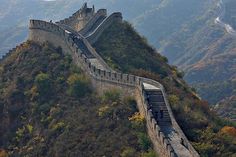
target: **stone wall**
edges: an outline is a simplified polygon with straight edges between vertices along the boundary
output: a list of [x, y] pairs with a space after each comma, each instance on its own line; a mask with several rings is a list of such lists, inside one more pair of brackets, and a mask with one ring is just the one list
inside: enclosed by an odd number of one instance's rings
[[80, 9], [72, 15], [69, 17], [64, 19], [57, 22], [55, 23], [62, 24], [63, 24], [71, 26], [74, 30], [79, 31], [83, 28], [85, 27], [85, 26], [92, 17], [93, 17], [95, 13], [94, 6], [93, 8], [89, 8], [87, 7], [87, 3], [84, 3], [84, 4], [81, 9]]
[[105, 9], [99, 9], [95, 15], [89, 20], [85, 27], [83, 27], [80, 31], [79, 30], [80, 34], [84, 35], [94, 26], [94, 22], [95, 24], [96, 22], [99, 18], [105, 18], [107, 15], [107, 10]]
[[122, 14], [119, 12], [115, 12], [117, 13], [113, 13], [102, 22], [95, 30], [86, 36], [87, 41], [88, 40], [90, 44], [94, 44], [98, 39], [105, 29], [109, 27], [114, 21], [118, 21], [122, 22]]
[[[104, 70], [98, 68], [90, 63], [89, 59], [88, 59], [74, 42], [70, 34], [58, 25], [38, 20], [31, 20], [29, 28], [30, 28], [29, 40], [35, 41], [41, 43], [48, 41], [56, 46], [62, 47], [63, 52], [71, 55], [74, 63], [78, 65], [91, 79], [93, 85], [98, 93], [102, 93], [108, 89], [115, 88], [121, 89], [124, 93], [135, 96], [140, 113], [144, 115], [146, 119], [148, 132], [154, 146], [154, 148], [161, 156], [166, 157], [175, 157], [176, 155], [169, 141], [161, 130], [153, 116], [151, 111], [147, 109], [148, 104], [144, 88], [143, 83], [148, 83], [160, 88], [164, 96], [167, 107], [170, 114], [171, 120], [173, 124], [178, 130], [182, 134], [180, 134], [193, 157], [199, 157], [198, 153], [194, 149], [185, 136], [175, 120], [173, 114], [166, 98], [165, 93], [163, 86], [159, 83], [153, 80], [132, 75], [120, 73], [115, 72], [108, 69]], [[114, 20], [109, 19], [106, 26]], [[97, 38], [101, 32], [93, 36]], [[104, 32], [105, 28], [100, 28], [99, 29]], [[86, 44], [89, 46], [89, 43]], [[92, 53], [96, 53], [95, 51]]]

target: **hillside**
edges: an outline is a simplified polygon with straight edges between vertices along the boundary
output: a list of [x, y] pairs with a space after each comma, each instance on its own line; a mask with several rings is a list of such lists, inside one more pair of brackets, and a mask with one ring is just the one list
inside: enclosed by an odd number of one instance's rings
[[[200, 15], [191, 20], [178, 32], [177, 32], [163, 45], [162, 50], [163, 54], [174, 64], [185, 70], [185, 80], [198, 90], [198, 92], [202, 98], [207, 100], [214, 105], [218, 103], [224, 104], [232, 104], [231, 107], [236, 106], [230, 97], [234, 96], [236, 87], [235, 84], [235, 66], [236, 52], [235, 54], [236, 46], [235, 48], [236, 43], [235, 36], [227, 32], [225, 28], [215, 23], [215, 19], [224, 11], [222, 21], [230, 24], [235, 23], [233, 18], [236, 14], [233, 10], [235, 1], [223, 1], [223, 6], [224, 10], [220, 9], [216, 4], [208, 8]], [[234, 110], [230, 110], [228, 114], [231, 115], [235, 114]]]
[[[120, 156], [127, 156], [127, 153], [145, 156], [151, 154], [153, 157], [153, 151], [148, 149], [152, 146], [145, 133], [144, 118], [137, 114], [135, 108], [128, 106], [135, 103], [131, 98], [122, 100], [119, 95], [122, 94], [118, 91], [110, 91], [99, 97], [96, 93], [92, 92], [91, 83], [89, 79], [84, 75], [82, 71], [74, 67], [69, 56], [64, 56], [61, 52], [61, 48], [54, 48], [48, 44], [43, 44], [43, 48], [36, 49], [37, 43], [27, 43], [23, 47], [16, 50], [10, 57], [6, 58], [3, 62], [7, 60], [13, 56], [12, 62], [3, 66], [0, 71], [3, 73], [2, 108], [3, 114], [15, 113], [14, 109], [21, 110], [21, 106], [28, 106], [22, 110], [30, 109], [30, 105], [26, 105], [25, 101], [33, 102], [32, 107], [32, 115], [39, 111], [41, 117], [31, 117], [20, 116], [22, 120], [28, 121], [22, 127], [16, 128], [13, 131], [16, 136], [13, 140], [18, 141], [17, 145], [23, 146], [19, 149], [15, 146], [13, 150], [11, 146], [5, 149], [14, 155], [18, 154], [27, 155], [32, 152], [25, 152], [33, 149], [28, 147], [29, 142], [27, 142], [29, 132], [31, 134], [35, 127], [35, 123], [31, 124], [32, 120], [36, 119], [36, 129], [39, 126], [37, 122], [38, 118], [48, 132], [44, 132], [45, 128], [37, 129], [37, 134], [43, 132], [47, 135], [50, 135], [48, 144], [45, 152], [49, 152], [48, 156], [54, 156], [54, 153], [59, 156], [58, 147], [51, 150], [52, 142], [50, 128], [54, 139], [62, 131], [71, 131], [67, 123], [73, 114], [71, 114], [75, 109], [71, 110], [69, 115], [65, 114], [67, 108], [63, 108], [61, 112], [65, 119], [61, 121], [53, 120], [53, 113], [59, 107], [53, 103], [61, 105], [57, 101], [67, 100], [64, 103], [70, 102], [69, 98], [76, 99], [83, 103], [91, 102], [91, 104], [103, 104], [95, 110], [82, 109], [81, 114], [85, 111], [88, 113], [97, 113], [94, 119], [91, 117], [91, 121], [100, 119], [101, 125], [107, 122], [102, 122], [101, 118], [116, 120], [123, 119], [118, 115], [124, 115], [125, 108], [117, 111], [114, 107], [120, 106], [129, 107], [129, 112], [123, 117], [124, 123], [121, 122], [122, 126], [131, 123], [127, 129], [133, 129], [133, 134], [136, 138], [136, 143], [133, 145], [128, 143], [126, 148], [120, 148], [119, 152]], [[202, 156], [235, 156], [235, 139], [235, 125], [220, 119], [210, 110], [207, 103], [200, 100], [196, 94], [194, 89], [190, 88], [182, 79], [183, 73], [177, 71], [176, 67], [168, 65], [168, 59], [157, 53], [155, 49], [149, 46], [145, 38], [140, 37], [130, 24], [126, 23], [116, 23], [102, 34], [98, 42], [93, 45], [108, 64], [117, 71], [129, 73], [153, 79], [162, 83], [165, 87], [176, 118], [181, 127], [192, 143]], [[22, 59], [13, 55], [20, 53], [28, 46], [32, 46], [33, 51], [40, 53], [41, 50], [46, 52], [46, 56], [53, 60], [48, 60], [42, 56], [43, 61], [39, 60], [42, 67], [34, 71], [35, 73], [27, 72], [32, 79], [21, 78], [17, 79], [23, 70], [18, 68], [18, 59]], [[50, 56], [54, 51], [58, 51], [61, 56], [67, 60], [66, 63], [70, 64], [63, 74], [67, 71], [72, 72], [65, 76], [55, 76], [54, 70], [61, 69], [61, 64], [55, 64], [49, 67], [58, 56]], [[84, 127], [89, 129], [93, 128], [94, 123], [90, 125], [86, 120], [90, 118], [87, 113], [87, 117], [82, 120], [76, 120], [76, 122], [87, 122]], [[89, 145], [92, 141], [87, 141], [90, 137], [98, 132], [97, 130], [85, 137], [85, 143]], [[102, 154], [112, 154], [115, 149], [113, 146], [110, 150], [102, 150]], [[171, 1], [162, 1], [161, 6], [165, 8], [169, 5]], [[99, 73], [102, 78], [100, 69], [92, 71], [91, 65], [87, 64], [92, 73]], [[31, 61], [26, 61], [27, 64], [33, 62], [31, 65], [36, 65], [38, 58]], [[43, 22], [42, 28], [48, 24], [49, 32], [52, 24]], [[230, 88], [226, 87], [227, 92], [231, 94], [235, 87]], [[63, 135], [59, 135], [62, 140], [62, 144], [68, 138]], [[31, 21], [32, 27], [37, 29], [37, 22]], [[10, 124], [11, 115], [2, 117], [9, 117], [6, 122]], [[9, 111], [5, 112], [8, 107], [16, 103]], [[22, 93], [22, 84], [31, 86], [24, 88]], [[3, 137], [7, 139], [12, 139], [11, 135]], [[230, 101], [234, 100], [231, 96], [230, 99], [224, 99]], [[58, 97], [58, 93], [66, 94]], [[48, 69], [53, 68], [48, 75]], [[142, 85], [139, 79], [138, 86]], [[124, 140], [123, 143], [133, 140]], [[69, 152], [78, 152], [71, 149]], [[116, 72], [113, 77], [118, 77]], [[12, 77], [15, 75], [11, 71], [19, 75]], [[218, 73], [215, 76], [223, 76]], [[121, 75], [121, 79], [123, 79], [125, 75]], [[137, 77], [133, 77], [136, 83]], [[231, 63], [230, 68], [235, 64]], [[110, 129], [113, 131], [113, 124]], [[73, 48], [74, 43], [70, 43]], [[55, 119], [62, 118], [56, 116]], [[89, 148], [97, 147], [93, 145]], [[53, 134], [56, 129], [56, 135]], [[38, 37], [35, 33], [30, 36], [34, 35]], [[113, 81], [112, 77], [108, 78]], [[60, 30], [55, 26], [56, 30]], [[120, 80], [117, 78], [118, 84]], [[1, 153], [4, 152], [1, 148]], [[89, 153], [86, 148], [86, 153]], [[202, 66], [197, 65], [198, 68]], [[67, 143], [74, 143], [70, 141]], [[30, 56], [30, 59], [34, 57]], [[120, 131], [120, 128], [116, 130]]]
[[229, 24], [235, 29], [236, 27], [236, 13], [235, 8], [236, 2], [233, 0], [226, 0], [224, 1], [225, 5], [225, 14], [223, 18], [224, 21]]
[[0, 128], [0, 157], [7, 153], [11, 156], [44, 156], [53, 156], [57, 157], [64, 156], [76, 156], [80, 157], [91, 156], [126, 156], [131, 154], [136, 156], [149, 157], [155, 155], [151, 148], [151, 144], [146, 133], [144, 118], [137, 114], [136, 104], [132, 97], [121, 97], [120, 91], [116, 90], [107, 91], [104, 95], [99, 95], [95, 93], [90, 85], [90, 81], [83, 73], [80, 69], [73, 64], [70, 56], [63, 55], [60, 48], [56, 48], [47, 43], [40, 45], [36, 43], [27, 42], [9, 56], [0, 62], [0, 119], [1, 123]]
[[161, 56], [152, 48], [146, 43], [145, 39], [141, 38], [131, 26], [127, 23], [120, 24], [116, 23], [106, 30], [94, 46], [99, 54], [109, 63], [109, 65], [118, 70], [124, 71], [156, 80], [162, 83], [165, 87], [169, 96], [169, 100], [171, 104], [175, 116], [179, 124], [187, 136], [189, 140], [191, 140], [193, 145], [202, 156], [235, 156], [235, 140], [230, 140], [230, 138], [236, 138], [222, 133], [222, 129], [225, 125], [229, 125], [229, 123], [224, 122], [218, 118], [215, 114], [211, 112], [207, 103], [198, 99], [189, 87], [181, 78], [181, 74], [174, 67], [170, 67], [166, 62], [167, 60]]
[[[140, 0], [135, 3], [131, 0], [125, 0], [115, 1], [111, 0], [107, 1], [104, 0], [98, 1], [93, 0], [89, 2], [100, 8], [108, 8], [109, 11], [121, 11], [125, 19], [129, 20], [140, 33], [146, 37], [150, 43], [160, 50], [160, 52], [168, 58], [170, 64], [177, 65], [180, 69], [185, 71], [185, 80], [196, 88], [201, 97], [207, 100], [212, 104], [216, 104], [225, 100], [230, 100], [229, 98], [234, 95], [235, 83], [235, 46], [236, 40], [227, 34], [226, 30], [215, 23], [215, 18], [221, 14], [218, 6], [219, 0], [154, 0]], [[0, 57], [12, 47], [26, 39], [27, 35], [27, 25], [29, 18], [37, 18], [54, 21], [69, 16], [71, 12], [75, 12], [83, 2], [80, 0], [69, 0], [71, 1], [60, 0], [49, 2], [43, 1], [27, 0], [23, 2], [19, 0], [10, 1], [2, 0], [0, 12], [0, 20], [2, 24], [0, 27], [0, 38], [3, 42], [0, 43]], [[235, 23], [235, 16], [234, 0], [223, 0], [225, 10], [222, 20], [234, 27]], [[61, 12], [57, 12], [57, 8], [61, 8]], [[224, 90], [230, 87], [230, 90]], [[226, 102], [227, 104], [232, 102]]]
[[[107, 8], [109, 12], [114, 11], [121, 11], [126, 19], [132, 22], [132, 23], [138, 30], [142, 34], [146, 36], [153, 45], [160, 47], [161, 41], [169, 38], [175, 32], [180, 30], [183, 25], [197, 15], [198, 15], [204, 10], [212, 4], [215, 4], [213, 2], [202, 0], [197, 1], [193, 0], [150, 0], [148, 1], [144, 0], [140, 0], [133, 4], [133, 0], [121, 0], [117, 1], [111, 0], [102, 0], [98, 1], [92, 0], [88, 2], [94, 5], [99, 8]], [[47, 1], [26, 0], [23, 2], [20, 0], [4, 0], [1, 2], [0, 15], [0, 20], [2, 24], [0, 27], [0, 33], [9, 32], [5, 39], [10, 42], [0, 44], [0, 48], [1, 52], [5, 52], [16, 44], [16, 42], [19, 43], [24, 40], [27, 36], [27, 25], [30, 18], [38, 18], [46, 20], [51, 20], [55, 21], [63, 18], [69, 16], [71, 12], [74, 12], [85, 2], [80, 0], [73, 0], [67, 1], [63, 0], [51, 1]], [[56, 9], [61, 8], [59, 13]], [[11, 27], [12, 32], [9, 31], [9, 27]], [[20, 27], [20, 30], [14, 29]], [[17, 38], [16, 39], [12, 38], [16, 36]], [[18, 33], [18, 35], [16, 35], [16, 30]], [[13, 39], [12, 41], [9, 39]]]

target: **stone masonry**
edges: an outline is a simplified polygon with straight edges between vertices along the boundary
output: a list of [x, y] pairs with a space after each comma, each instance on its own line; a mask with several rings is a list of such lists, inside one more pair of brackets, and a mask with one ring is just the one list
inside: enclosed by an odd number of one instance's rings
[[140, 113], [144, 115], [146, 119], [147, 129], [155, 150], [160, 156], [167, 157], [199, 157], [199, 155], [188, 140], [177, 123], [171, 109], [166, 96], [164, 87], [160, 83], [150, 79], [128, 74], [119, 73], [112, 70], [96, 52], [92, 47], [91, 44], [95, 42], [103, 32], [107, 28], [115, 21], [122, 22], [122, 13], [114, 13], [107, 17], [107, 11], [104, 9], [100, 9], [96, 14], [94, 7], [89, 9], [85, 3], [83, 7], [69, 18], [55, 23], [38, 20], [30, 20], [29, 29], [29, 40], [41, 43], [48, 42], [52, 43], [56, 47], [60, 46], [62, 48], [63, 52], [71, 55], [74, 63], [80, 67], [91, 79], [93, 85], [97, 91], [102, 92], [112, 88], [117, 88], [121, 90], [125, 93], [135, 97]]

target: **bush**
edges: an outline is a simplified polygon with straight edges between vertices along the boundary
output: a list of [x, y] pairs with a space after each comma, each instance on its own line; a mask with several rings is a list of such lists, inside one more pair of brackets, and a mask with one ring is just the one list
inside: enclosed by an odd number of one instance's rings
[[102, 98], [103, 102], [112, 102], [119, 101], [121, 97], [121, 91], [117, 89], [111, 89], [113, 90], [106, 91], [103, 96]]
[[149, 150], [149, 151], [142, 154], [142, 157], [157, 157], [157, 156], [154, 150]]
[[222, 128], [220, 132], [224, 134], [226, 134], [232, 136], [236, 138], [236, 128], [234, 127], [226, 126]]
[[179, 98], [175, 95], [170, 95], [169, 98], [169, 102], [174, 105], [174, 104], [178, 104], [179, 102]]
[[84, 75], [78, 74], [75, 73], [75, 74], [70, 75], [67, 80], [67, 84], [69, 85], [69, 89], [68, 91], [69, 95], [77, 97], [82, 97], [86, 95], [90, 92], [90, 88], [89, 84], [90, 82], [88, 78]]
[[17, 128], [19, 129], [16, 131], [16, 139], [18, 142], [24, 137], [25, 131], [25, 127], [21, 128]]
[[142, 150], [147, 151], [151, 146], [151, 142], [147, 135], [143, 133], [139, 133], [138, 136], [138, 141], [140, 146]]
[[29, 124], [27, 125], [26, 126], [26, 127], [29, 133], [32, 134], [33, 130], [33, 126]]
[[42, 113], [46, 114], [50, 111], [51, 107], [51, 104], [47, 103], [43, 103], [45, 104], [38, 105], [36, 109], [36, 113], [39, 113], [37, 114]]
[[124, 149], [124, 151], [119, 155], [122, 157], [133, 157], [135, 153], [135, 149], [129, 147], [129, 148]]
[[50, 95], [51, 87], [51, 81], [48, 74], [44, 73], [41, 73], [37, 75], [35, 79], [35, 83], [40, 96], [42, 97], [44, 96], [48, 96]]
[[102, 117], [105, 115], [107, 115], [107, 114], [110, 109], [111, 108], [107, 105], [100, 107], [98, 113], [99, 116]]
[[8, 157], [8, 154], [5, 150], [1, 149], [0, 150], [0, 157]]
[[55, 124], [50, 127], [50, 128], [51, 133], [49, 134], [53, 135], [57, 135], [63, 132], [66, 126], [64, 122], [59, 122]]

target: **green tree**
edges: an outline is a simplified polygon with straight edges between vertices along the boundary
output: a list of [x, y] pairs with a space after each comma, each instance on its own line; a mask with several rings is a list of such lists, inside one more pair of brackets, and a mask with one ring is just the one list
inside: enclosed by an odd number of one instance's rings
[[140, 146], [142, 150], [147, 151], [151, 146], [151, 142], [147, 135], [143, 133], [139, 133], [138, 136], [138, 141]]
[[90, 92], [90, 88], [89, 84], [90, 82], [88, 78], [84, 75], [78, 74], [75, 73], [75, 74], [70, 75], [67, 80], [67, 85], [68, 83], [69, 87], [68, 93], [72, 96], [78, 97], [82, 97], [89, 93]]
[[122, 157], [133, 157], [135, 153], [135, 149], [129, 147], [125, 149], [124, 150], [120, 155]]
[[51, 90], [51, 81], [49, 75], [45, 73], [41, 73], [37, 75], [35, 79], [35, 83], [40, 96], [45, 96], [49, 94], [50, 94]]

